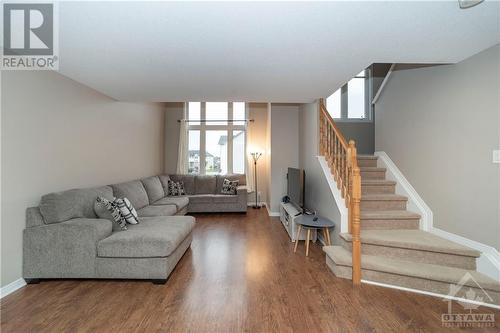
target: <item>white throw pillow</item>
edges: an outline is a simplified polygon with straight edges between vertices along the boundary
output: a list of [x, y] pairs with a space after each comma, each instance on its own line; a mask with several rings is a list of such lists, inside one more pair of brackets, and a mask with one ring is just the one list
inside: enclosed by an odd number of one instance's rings
[[127, 230], [125, 217], [124, 218], [115, 203], [110, 201], [105, 198], [101, 197], [97, 197], [94, 206], [94, 210], [96, 214], [99, 218], [107, 219], [113, 222], [113, 231], [123, 230]]
[[120, 211], [120, 212], [126, 221], [131, 224], [139, 224], [138, 215], [135, 209], [127, 198], [115, 198], [114, 202]]

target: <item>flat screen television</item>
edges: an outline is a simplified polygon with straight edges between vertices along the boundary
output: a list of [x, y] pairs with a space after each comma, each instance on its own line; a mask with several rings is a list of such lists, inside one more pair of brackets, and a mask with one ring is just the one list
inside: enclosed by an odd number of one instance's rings
[[295, 168], [288, 168], [287, 179], [287, 195], [291, 203], [300, 209], [304, 209], [305, 187], [305, 174], [304, 170]]

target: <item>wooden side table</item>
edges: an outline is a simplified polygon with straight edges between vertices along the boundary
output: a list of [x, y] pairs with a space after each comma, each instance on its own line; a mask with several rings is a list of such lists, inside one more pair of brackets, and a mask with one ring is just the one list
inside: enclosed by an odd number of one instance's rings
[[[331, 245], [331, 241], [330, 237], [329, 228], [334, 227], [334, 223], [330, 220], [316, 215], [307, 215], [303, 214], [297, 218], [295, 222], [298, 226], [297, 236], [299, 235], [303, 228], [307, 230], [307, 236], [305, 241], [306, 249], [306, 256], [308, 256], [309, 250], [309, 242], [311, 238], [311, 230], [317, 230], [321, 229], [323, 231], [323, 235], [327, 245]], [[295, 239], [294, 254], [297, 249], [299, 239]]]

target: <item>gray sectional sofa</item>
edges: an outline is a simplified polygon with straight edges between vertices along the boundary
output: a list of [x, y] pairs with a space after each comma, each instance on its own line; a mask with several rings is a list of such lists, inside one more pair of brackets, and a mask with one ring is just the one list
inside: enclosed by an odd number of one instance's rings
[[[43, 195], [39, 206], [28, 208], [26, 214], [26, 227], [23, 233], [23, 276], [28, 283], [37, 283], [40, 279], [69, 278], [151, 279], [156, 283], [164, 283], [190, 245], [195, 221], [193, 217], [183, 215], [189, 212], [246, 212], [247, 204], [247, 194], [244, 175], [206, 176], [180, 175], [160, 175], [118, 184], [94, 188], [76, 189]], [[127, 197], [137, 210], [140, 223], [135, 225], [127, 224], [127, 231], [114, 231], [113, 222], [99, 218], [94, 211], [94, 201], [99, 196], [111, 199], [115, 197]], [[187, 195], [178, 197], [165, 196], [169, 178], [175, 181], [184, 181]], [[224, 178], [240, 180], [240, 186], [236, 195], [221, 195], [220, 191]]]

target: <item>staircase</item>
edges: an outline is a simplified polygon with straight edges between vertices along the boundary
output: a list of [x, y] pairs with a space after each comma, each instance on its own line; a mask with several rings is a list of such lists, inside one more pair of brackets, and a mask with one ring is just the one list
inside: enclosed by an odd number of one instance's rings
[[[450, 284], [464, 286], [453, 291], [453, 297], [466, 298], [472, 289], [477, 296], [482, 297], [482, 302], [500, 305], [500, 283], [476, 271], [476, 260], [481, 254], [480, 252], [434, 235], [419, 229], [420, 215], [407, 210], [408, 198], [395, 193], [396, 182], [386, 180], [386, 169], [377, 166], [377, 156], [357, 155], [357, 163], [361, 176], [361, 195], [359, 207], [359, 238], [361, 245], [359, 274], [362, 280], [439, 294], [450, 295]], [[354, 280], [353, 260], [357, 256], [352, 254], [354, 232], [352, 228], [348, 233], [340, 233], [340, 244], [324, 247], [327, 265], [337, 277]], [[331, 163], [332, 175], [338, 173], [338, 168]]]

